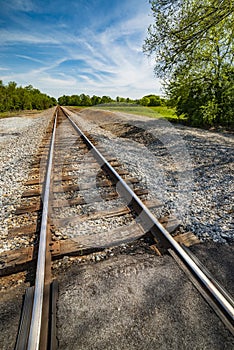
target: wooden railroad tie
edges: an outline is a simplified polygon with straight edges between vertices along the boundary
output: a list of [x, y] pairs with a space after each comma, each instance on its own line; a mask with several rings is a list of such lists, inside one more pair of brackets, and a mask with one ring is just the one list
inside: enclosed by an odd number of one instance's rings
[[[122, 244], [127, 244], [137, 240], [143, 237], [147, 234], [139, 224], [134, 223], [124, 226], [99, 234], [94, 234], [78, 236], [76, 238], [57, 241], [52, 242], [49, 248], [52, 254], [52, 259], [57, 259], [67, 255], [73, 255], [80, 256], [103, 250], [107, 248], [118, 246]], [[25, 264], [35, 261], [37, 250], [37, 246], [32, 247], [26, 247], [10, 251], [4, 252], [0, 254], [0, 277], [14, 272], [23, 271], [25, 268]], [[188, 247], [192, 245], [200, 243], [199, 239], [191, 232], [188, 232], [174, 237], [176, 241], [185, 245]], [[20, 228], [15, 228], [9, 231], [11, 237], [16, 234], [32, 234], [32, 231], [37, 228], [31, 225]], [[63, 220], [65, 224], [72, 221], [73, 223], [77, 220], [82, 221], [82, 218], [77, 217], [70, 220], [63, 219], [57, 223], [61, 224]], [[167, 227], [168, 231], [172, 230], [174, 231], [176, 224], [176, 220], [172, 225], [173, 219], [169, 219], [171, 227]], [[161, 255], [161, 254], [155, 243], [149, 247], [154, 250], [157, 255]], [[115, 213], [115, 215], [120, 215], [124, 212], [123, 208], [123, 212]], [[166, 221], [166, 219], [162, 219], [161, 221]]]

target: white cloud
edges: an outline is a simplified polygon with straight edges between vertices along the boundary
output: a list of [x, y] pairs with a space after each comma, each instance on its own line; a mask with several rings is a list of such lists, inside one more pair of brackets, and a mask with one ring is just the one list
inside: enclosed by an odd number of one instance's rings
[[16, 57], [17, 57], [27, 60], [38, 63], [43, 64], [43, 61], [35, 58], [33, 57], [28, 56], [24, 55], [17, 54]]
[[13, 2], [11, 1], [6, 2], [5, 5], [6, 6], [15, 11], [20, 11], [27, 12], [34, 11], [36, 8], [34, 4], [31, 0], [14, 0]]
[[59, 44], [59, 41], [47, 35], [34, 34], [30, 34], [23, 32], [15, 31], [11, 31], [3, 29], [1, 30], [0, 31], [0, 44], [3, 45], [11, 43], [16, 43], [39, 44]]
[[[135, 42], [135, 33], [134, 29], [142, 30], [142, 17], [137, 16], [127, 22], [125, 28], [123, 24], [106, 30], [99, 34], [89, 32], [86, 38], [89, 37], [89, 42], [83, 42], [83, 46], [82, 55], [77, 55], [77, 48], [70, 49], [70, 55], [75, 59], [82, 59], [89, 66], [89, 70], [85, 72], [90, 74], [87, 76], [82, 75], [82, 79], [85, 80], [86, 86], [92, 90], [93, 86], [104, 94], [111, 93], [115, 95], [122, 95], [126, 94], [133, 98], [138, 98], [147, 93], [160, 93], [161, 83], [154, 77], [152, 60], [149, 60], [142, 52], [141, 34], [139, 40]], [[130, 34], [126, 34], [126, 38], [123, 37], [123, 31]], [[130, 32], [134, 33], [132, 36]]]
[[[64, 94], [79, 94], [83, 92], [91, 94], [115, 96], [119, 95], [134, 98], [139, 98], [146, 94], [153, 93], [160, 93], [160, 81], [154, 77], [152, 60], [148, 59], [142, 52], [143, 41], [150, 21], [149, 15], [140, 13], [133, 17], [105, 29], [101, 32], [94, 32], [86, 28], [77, 35], [65, 24], [56, 28], [52, 27], [49, 33], [45, 28], [45, 33], [33, 31], [27, 32], [0, 30], [0, 41], [1, 45], [14, 44], [28, 44], [32, 47], [31, 52], [17, 53], [17, 57], [40, 64], [38, 68], [22, 73], [18, 71], [12, 71], [10, 65], [4, 64], [5, 70], [9, 68], [10, 73], [6, 74], [2, 79], [6, 81], [14, 80], [21, 85], [26, 85], [30, 84], [53, 96], [58, 97]], [[32, 51], [40, 46], [40, 60]], [[68, 64], [74, 59], [73, 67]], [[19, 6], [24, 1], [18, 1]], [[49, 57], [46, 53], [49, 49]], [[43, 53], [45, 58], [43, 61]]]

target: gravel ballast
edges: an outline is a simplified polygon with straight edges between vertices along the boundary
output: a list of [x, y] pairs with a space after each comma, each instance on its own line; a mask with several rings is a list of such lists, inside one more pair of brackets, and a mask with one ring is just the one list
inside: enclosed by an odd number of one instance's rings
[[[181, 232], [192, 231], [202, 241], [210, 240], [221, 243], [232, 243], [234, 239], [233, 200], [234, 187], [233, 182], [233, 152], [234, 136], [171, 124], [166, 121], [156, 120], [146, 117], [88, 109], [73, 115], [82, 128], [92, 133], [98, 141], [98, 147], [104, 146], [108, 154], [118, 158], [131, 175], [137, 177], [149, 192], [148, 199], [158, 199], [163, 203], [163, 207], [155, 209], [154, 214], [158, 217], [165, 215], [175, 215], [182, 221]], [[42, 138], [52, 112], [50, 109], [35, 118], [9, 118], [0, 120], [0, 138], [1, 158], [0, 162], [1, 178], [1, 207], [0, 211], [1, 239], [0, 252], [23, 244], [27, 245], [27, 241], [23, 236], [14, 242], [7, 240], [7, 233], [10, 221], [12, 224], [15, 208], [20, 204], [20, 197], [23, 190], [22, 181], [26, 179], [33, 155]]]
[[29, 243], [27, 237], [16, 238], [9, 240], [8, 237], [8, 231], [9, 225], [12, 225], [15, 209], [20, 205], [21, 195], [24, 189], [23, 184], [27, 179], [30, 166], [36, 151], [43, 137], [49, 122], [54, 112], [54, 107], [33, 117], [16, 117], [0, 119], [0, 150], [1, 154], [0, 165], [0, 198], [1, 202], [0, 215], [1, 239], [0, 246], [0, 252], [7, 250], [18, 248], [23, 243], [27, 246]]
[[179, 125], [173, 125], [165, 120], [127, 114], [88, 109], [72, 115], [82, 128], [93, 134], [99, 143], [99, 147], [103, 146], [110, 153], [117, 157], [132, 175], [142, 179], [149, 191], [149, 197], [158, 199], [162, 201], [163, 207], [154, 212], [158, 217], [166, 214], [178, 216], [182, 223], [181, 232], [192, 231], [202, 241], [210, 240], [221, 243], [232, 243], [234, 239], [234, 222], [233, 217], [234, 209], [233, 202], [234, 184], [233, 180], [234, 160], [234, 138], [233, 134], [218, 133]]

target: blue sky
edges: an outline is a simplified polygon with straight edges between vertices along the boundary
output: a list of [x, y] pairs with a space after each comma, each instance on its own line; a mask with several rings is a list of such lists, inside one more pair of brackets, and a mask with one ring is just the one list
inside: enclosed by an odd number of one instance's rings
[[142, 46], [147, 33], [147, 28], [153, 21], [148, 0], [70, 0], [59, 0], [55, 1], [45, 0], [0, 0], [0, 78], [5, 84], [13, 80], [19, 85], [25, 86], [31, 84], [45, 93], [57, 98], [63, 94], [72, 95], [70, 94], [108, 95], [114, 98], [118, 96], [138, 98], [150, 93], [161, 94], [159, 79], [155, 78], [153, 70], [153, 59], [146, 56], [142, 51]]

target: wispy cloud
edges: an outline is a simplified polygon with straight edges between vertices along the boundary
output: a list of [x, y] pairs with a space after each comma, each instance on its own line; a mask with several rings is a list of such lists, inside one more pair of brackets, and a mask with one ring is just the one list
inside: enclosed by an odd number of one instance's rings
[[19, 31], [1, 29], [0, 32], [0, 43], [1, 45], [12, 44], [20, 44], [25, 43], [34, 45], [39, 44], [59, 44], [59, 40], [53, 38], [48, 35], [40, 34], [29, 34], [25, 32], [17, 32]]
[[43, 64], [43, 61], [36, 58], [24, 55], [17, 55], [19, 54], [15, 55], [20, 58], [34, 62]]
[[[147, 1], [141, 0], [139, 10], [135, 7], [133, 13], [129, 11], [130, 15], [126, 15], [117, 19], [111, 17], [111, 13], [104, 15], [110, 18], [105, 25], [106, 18], [101, 22], [99, 17], [94, 12], [88, 22], [93, 24], [86, 27], [85, 17], [82, 20], [82, 7], [79, 7], [79, 14], [80, 22], [75, 21], [75, 17], [70, 23], [66, 19], [66, 14], [50, 21], [39, 24], [41, 20], [37, 18], [37, 25], [34, 25], [29, 16], [21, 28], [15, 27], [0, 30], [0, 43], [5, 50], [3, 57], [7, 57], [7, 52], [11, 53], [11, 62], [6, 58], [1, 64], [7, 70], [2, 78], [7, 81], [14, 80], [23, 85], [31, 84], [56, 97], [66, 94], [80, 93], [84, 92], [89, 94], [110, 95], [114, 97], [119, 95], [133, 98], [137, 98], [149, 93], [160, 93], [160, 82], [153, 76], [153, 63], [142, 52], [142, 45], [149, 24], [151, 20], [148, 15], [148, 7], [142, 12]], [[23, 11], [37, 11], [30, 0], [24, 9], [23, 1], [18, 1], [17, 6]], [[123, 7], [131, 6], [134, 1], [129, 0], [129, 4], [123, 1]], [[58, 6], [62, 4], [62, 0], [59, 0]], [[16, 59], [21, 60], [18, 64]]]
[[35, 3], [32, 2], [34, 1], [28, 0], [16, 0], [12, 1], [6, 1], [4, 5], [5, 7], [11, 9], [9, 10], [13, 11], [11, 10], [16, 11], [28, 12], [35, 11], [36, 9]]

